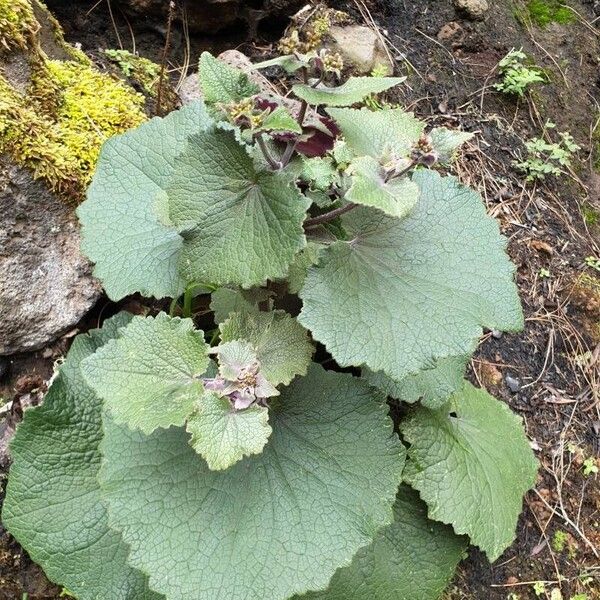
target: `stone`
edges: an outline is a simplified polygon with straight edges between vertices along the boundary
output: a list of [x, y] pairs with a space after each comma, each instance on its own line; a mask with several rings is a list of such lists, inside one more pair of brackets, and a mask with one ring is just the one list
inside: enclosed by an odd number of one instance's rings
[[487, 0], [454, 0], [454, 4], [456, 9], [465, 14], [465, 16], [472, 20], [483, 20], [485, 14], [489, 9], [489, 5]]
[[42, 181], [34, 179], [30, 171], [14, 164], [4, 156], [0, 161], [0, 356], [39, 349], [75, 326], [92, 307], [101, 294], [100, 285], [91, 277], [91, 266], [79, 249], [79, 228], [71, 206], [51, 192]]
[[347, 67], [351, 66], [356, 73], [365, 75], [370, 73], [376, 67], [383, 67], [387, 69], [387, 75], [391, 74], [393, 70], [392, 66], [379, 37], [371, 28], [359, 25], [352, 25], [348, 26], [331, 26], [327, 34], [330, 40], [328, 45], [331, 51], [340, 53]]
[[460, 24], [455, 21], [451, 21], [442, 26], [438, 32], [437, 39], [442, 42], [451, 40], [454, 41], [464, 36], [464, 30]]
[[510, 375], [506, 375], [505, 378], [505, 382], [509, 389], [513, 394], [515, 394], [519, 392], [521, 388], [521, 384], [519, 380], [516, 378]]

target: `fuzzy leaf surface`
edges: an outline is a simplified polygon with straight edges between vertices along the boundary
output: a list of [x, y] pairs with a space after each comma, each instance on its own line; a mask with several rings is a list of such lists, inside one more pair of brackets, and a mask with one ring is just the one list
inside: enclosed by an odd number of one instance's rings
[[454, 392], [462, 386], [468, 357], [444, 357], [419, 371], [408, 375], [399, 381], [395, 381], [381, 372], [375, 373], [366, 369], [362, 374], [370, 384], [382, 390], [390, 397], [409, 403], [414, 403], [418, 401], [423, 405], [433, 409], [438, 408], [443, 405]]
[[415, 492], [406, 486], [401, 486], [394, 507], [394, 522], [379, 532], [371, 545], [360, 550], [354, 558], [350, 566], [338, 570], [325, 591], [308, 594], [293, 600], [438, 600], [453, 575], [467, 545], [466, 538], [455, 535], [450, 527], [428, 520], [426, 507]]
[[349, 106], [364, 100], [368, 95], [380, 93], [403, 82], [407, 78], [403, 77], [350, 77], [345, 83], [337, 87], [320, 87], [314, 88], [309, 85], [303, 84], [297, 84], [292, 87], [292, 91], [298, 98], [314, 105], [341, 106]]
[[312, 332], [313, 337], [324, 344], [341, 366], [367, 366], [374, 371], [382, 371], [397, 381], [440, 358], [471, 354], [483, 327], [504, 330], [518, 330], [524, 321], [513, 277], [514, 268], [505, 252], [505, 240], [499, 233], [497, 223], [487, 216], [479, 195], [457, 183], [455, 179], [425, 170], [416, 173], [413, 178], [421, 189], [421, 198], [412, 213], [403, 220], [392, 218], [362, 206], [344, 215], [343, 223], [349, 236], [348, 241], [338, 241], [322, 252], [319, 264], [311, 268], [300, 293], [304, 305], [298, 320]]
[[108, 296], [116, 301], [130, 294], [138, 292], [147, 297], [175, 297], [182, 293], [185, 283], [178, 274], [177, 264], [183, 241], [176, 229], [165, 222], [161, 200], [176, 163], [177, 156], [184, 150], [188, 135], [206, 129], [210, 121], [203, 104], [197, 101], [163, 118], [156, 118], [127, 133], [110, 138], [103, 146], [93, 180], [88, 190], [87, 199], [76, 210], [82, 225], [82, 252], [95, 264], [94, 275], [101, 280]]
[[280, 106], [266, 116], [259, 130], [266, 131], [273, 131], [297, 133], [302, 133], [302, 130], [295, 118], [290, 113], [285, 107]]
[[179, 227], [184, 240], [179, 269], [186, 280], [207, 282], [218, 285], [236, 284], [246, 287], [261, 283], [267, 279], [285, 276], [289, 265], [297, 251], [304, 247], [305, 239], [302, 225], [309, 203], [286, 174], [269, 172], [256, 167], [245, 149], [236, 140], [233, 132], [214, 129], [191, 137], [185, 151], [180, 157], [171, 184], [167, 190], [171, 220]]
[[347, 147], [353, 151], [357, 156], [370, 156], [374, 158], [391, 157], [401, 158], [407, 156], [423, 134], [425, 125], [411, 114], [399, 109], [386, 109], [378, 111], [371, 111], [367, 109], [333, 108], [327, 110], [328, 114], [333, 118], [343, 134]]
[[222, 342], [229, 342], [235, 340], [247, 340], [256, 350], [263, 374], [269, 382], [276, 386], [280, 384], [288, 385], [295, 376], [306, 374], [313, 352], [313, 347], [307, 331], [292, 317], [284, 311], [279, 310], [267, 312], [248, 312], [231, 314], [227, 320], [220, 325], [221, 337]]
[[204, 101], [208, 104], [236, 102], [259, 92], [258, 86], [250, 81], [245, 73], [216, 58], [207, 52], [202, 52], [199, 63], [199, 77]]
[[13, 461], [2, 514], [3, 523], [36, 563], [40, 564], [51, 580], [67, 588], [81, 600], [96, 600], [107, 598], [118, 600], [159, 600], [163, 597], [148, 590], [146, 577], [127, 564], [128, 549], [119, 534], [109, 529], [106, 509], [101, 499], [97, 478], [101, 458], [98, 446], [102, 435], [102, 402], [86, 384], [80, 371], [81, 361], [118, 334], [118, 326], [126, 324], [130, 316], [123, 313], [104, 323], [104, 328], [77, 337], [41, 405], [26, 411], [11, 445]]
[[439, 156], [440, 162], [447, 162], [451, 161], [456, 151], [460, 146], [473, 137], [472, 133], [440, 127], [442, 128], [434, 128], [430, 133], [431, 143], [434, 150]]
[[356, 159], [352, 162], [348, 170], [352, 175], [352, 184], [345, 196], [346, 200], [359, 204], [376, 208], [393, 217], [401, 218], [407, 215], [413, 208], [419, 199], [420, 191], [419, 186], [408, 177], [393, 179], [386, 182], [383, 169], [378, 161], [369, 156], [364, 156]]
[[131, 323], [121, 331], [120, 337], [109, 342], [94, 354], [83, 361], [82, 370], [88, 384], [102, 398], [116, 421], [150, 434], [156, 428], [183, 424], [186, 418], [194, 409], [195, 401], [203, 394], [203, 386], [197, 378], [205, 372], [209, 364], [207, 350], [202, 331], [195, 330], [192, 319], [171, 318], [163, 312], [154, 317], [134, 317]]
[[271, 293], [265, 289], [258, 288], [247, 290], [234, 289], [225, 287], [221, 287], [212, 293], [211, 297], [210, 308], [214, 313], [215, 322], [220, 323], [224, 321], [228, 318], [229, 314], [235, 312], [258, 311], [258, 304], [261, 302], [270, 302]]
[[469, 535], [472, 542], [483, 550], [491, 561], [496, 560], [514, 539], [518, 516], [522, 510], [523, 496], [535, 483], [538, 466], [523, 429], [522, 419], [516, 415], [503, 403], [491, 396], [485, 391], [465, 382], [463, 387], [440, 409], [436, 411], [421, 407], [401, 423], [401, 431], [410, 444], [409, 459], [404, 475], [405, 480], [420, 493], [421, 498], [428, 504], [430, 518], [452, 525], [457, 533]]
[[191, 435], [190, 446], [207, 461], [208, 467], [212, 470], [225, 470], [246, 456], [253, 454], [260, 454], [268, 440], [272, 430], [268, 422], [268, 409], [263, 406], [254, 405], [242, 410], [234, 409], [229, 399], [207, 391], [198, 404], [197, 409], [189, 419], [186, 428]]
[[106, 420], [103, 447], [105, 459], [101, 477], [105, 500], [110, 504], [111, 523], [131, 546], [130, 562], [150, 574], [150, 586], [167, 594], [170, 600], [214, 600], [216, 595], [233, 600], [284, 600], [297, 593], [324, 588], [338, 566], [349, 563], [356, 551], [370, 542], [378, 530], [392, 521], [392, 509], [404, 462], [404, 449], [395, 435], [382, 398], [360, 380], [346, 374], [327, 372], [315, 364], [306, 377], [294, 381], [270, 407], [270, 421], [273, 432], [262, 453], [242, 460], [225, 471], [212, 471], [188, 444], [188, 437], [182, 429], [157, 430], [148, 437]]

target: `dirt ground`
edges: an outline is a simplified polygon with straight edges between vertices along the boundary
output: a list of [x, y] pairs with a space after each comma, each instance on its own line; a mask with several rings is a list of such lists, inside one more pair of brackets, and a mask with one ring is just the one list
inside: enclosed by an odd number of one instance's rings
[[[489, 213], [496, 217], [509, 241], [509, 252], [518, 269], [517, 277], [526, 317], [525, 330], [516, 336], [487, 332], [471, 365], [470, 378], [506, 402], [524, 418], [528, 435], [541, 464], [537, 487], [527, 495], [516, 541], [493, 566], [475, 549], [466, 557], [446, 595], [447, 599], [523, 600], [528, 599], [600, 600], [600, 474], [584, 475], [584, 464], [600, 464], [600, 268], [586, 263], [586, 257], [600, 257], [600, 2], [569, 0], [574, 19], [568, 23], [539, 26], [517, 16], [524, 5], [520, 0], [491, 2], [483, 21], [472, 21], [456, 11], [451, 0], [357, 0], [349, 2], [330, 2], [330, 6], [348, 11], [356, 21], [376, 28], [385, 39], [397, 71], [409, 77], [396, 100], [434, 125], [458, 126], [476, 134], [453, 169], [464, 182], [482, 191]], [[160, 60], [165, 41], [163, 24], [150, 21], [129, 22], [116, 12], [113, 25], [106, 2], [51, 0], [48, 4], [64, 27], [68, 41], [80, 43], [88, 54], [99, 58], [99, 48], [124, 46], [152, 59]], [[512, 163], [525, 155], [524, 141], [540, 135], [547, 118], [557, 124], [556, 131], [569, 131], [581, 147], [568, 174], [529, 184]], [[246, 31], [230, 31], [218, 37], [186, 36], [177, 26], [169, 58], [174, 84], [183, 70], [192, 71], [201, 49], [217, 52], [234, 46], [254, 57], [267, 57], [286, 24], [278, 22], [259, 30], [257, 39], [246, 41]], [[0, 398], [36, 403], [52, 370], [52, 362], [66, 350], [70, 338], [66, 337], [40, 352], [0, 362]], [[0, 599], [20, 599], [25, 591], [31, 600], [55, 598], [60, 591], [50, 584], [0, 527]], [[512, 48], [522, 48], [547, 73], [549, 83], [538, 85], [529, 97], [519, 100], [493, 89], [498, 80], [497, 63]], [[93, 327], [104, 310], [114, 310], [104, 301], [79, 329]], [[19, 419], [19, 402], [15, 402], [8, 423]], [[0, 487], [6, 476], [6, 464], [0, 472]]]

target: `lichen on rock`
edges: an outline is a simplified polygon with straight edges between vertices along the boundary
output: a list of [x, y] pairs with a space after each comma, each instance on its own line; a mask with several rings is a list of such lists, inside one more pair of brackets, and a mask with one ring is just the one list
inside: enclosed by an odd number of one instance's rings
[[[0, 39], [2, 43], [0, 54], [0, 154], [8, 154], [16, 164], [29, 168], [36, 178], [44, 178], [51, 190], [68, 199], [77, 201], [81, 199], [90, 180], [102, 143], [111, 136], [138, 125], [146, 119], [144, 109], [145, 97], [115, 77], [98, 71], [83, 53], [65, 43], [55, 21], [49, 17], [47, 21], [52, 29], [56, 42], [64, 51], [64, 59], [48, 56], [39, 37], [42, 28], [35, 13], [47, 10], [35, 0], [0, 0]], [[18, 55], [29, 67], [29, 80], [25, 86], [17, 84], [8, 68]]]

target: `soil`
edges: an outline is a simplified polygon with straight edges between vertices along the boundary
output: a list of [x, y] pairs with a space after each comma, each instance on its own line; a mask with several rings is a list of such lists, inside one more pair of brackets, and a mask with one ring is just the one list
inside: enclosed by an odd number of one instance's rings
[[[568, 1], [577, 17], [570, 23], [543, 28], [520, 21], [514, 14], [519, 2], [491, 2], [484, 21], [471, 21], [455, 11], [451, 0], [361, 0], [330, 4], [347, 11], [360, 23], [375, 24], [386, 40], [397, 71], [408, 75], [408, 82], [396, 100], [434, 125], [458, 126], [476, 134], [452, 170], [465, 182], [481, 191], [490, 214], [496, 217], [509, 241], [508, 250], [517, 267], [517, 279], [526, 316], [525, 330], [515, 335], [487, 332], [471, 365], [470, 378], [506, 402], [524, 418], [527, 433], [541, 464], [537, 487], [526, 496], [515, 543], [491, 566], [478, 550], [470, 550], [447, 593], [446, 599], [520, 600], [547, 597], [558, 588], [565, 600], [584, 593], [588, 600], [600, 599], [600, 475], [583, 475], [583, 462], [600, 456], [600, 297], [580, 277], [599, 274], [584, 261], [587, 256], [600, 257], [600, 230], [584, 217], [600, 209], [600, 177], [596, 135], [600, 110], [600, 3], [590, 0]], [[144, 20], [129, 23], [115, 10], [112, 21], [106, 2], [52, 0], [48, 4], [66, 31], [66, 38], [100, 60], [99, 49], [126, 46], [149, 58], [160, 61], [165, 43], [164, 24]], [[540, 134], [547, 118], [557, 124], [556, 131], [569, 131], [582, 148], [567, 175], [527, 184], [513, 162], [525, 154], [524, 141]], [[247, 40], [247, 31], [228, 31], [217, 37], [187, 37], [177, 29], [168, 58], [174, 83], [183, 71], [192, 71], [201, 49], [216, 52], [235, 46], [253, 57], [268, 57], [285, 24], [280, 21], [260, 30], [257, 39]], [[8, 417], [16, 421], [24, 398], [30, 403], [52, 371], [52, 363], [67, 349], [72, 332], [52, 346], [32, 354], [0, 359], [0, 397], [14, 401]], [[20, 599], [25, 591], [31, 600], [57, 597], [57, 591], [0, 527], [0, 599]], [[494, 90], [497, 62], [512, 48], [523, 48], [548, 75], [549, 81], [521, 100]], [[116, 309], [105, 301], [78, 328], [85, 330]]]

